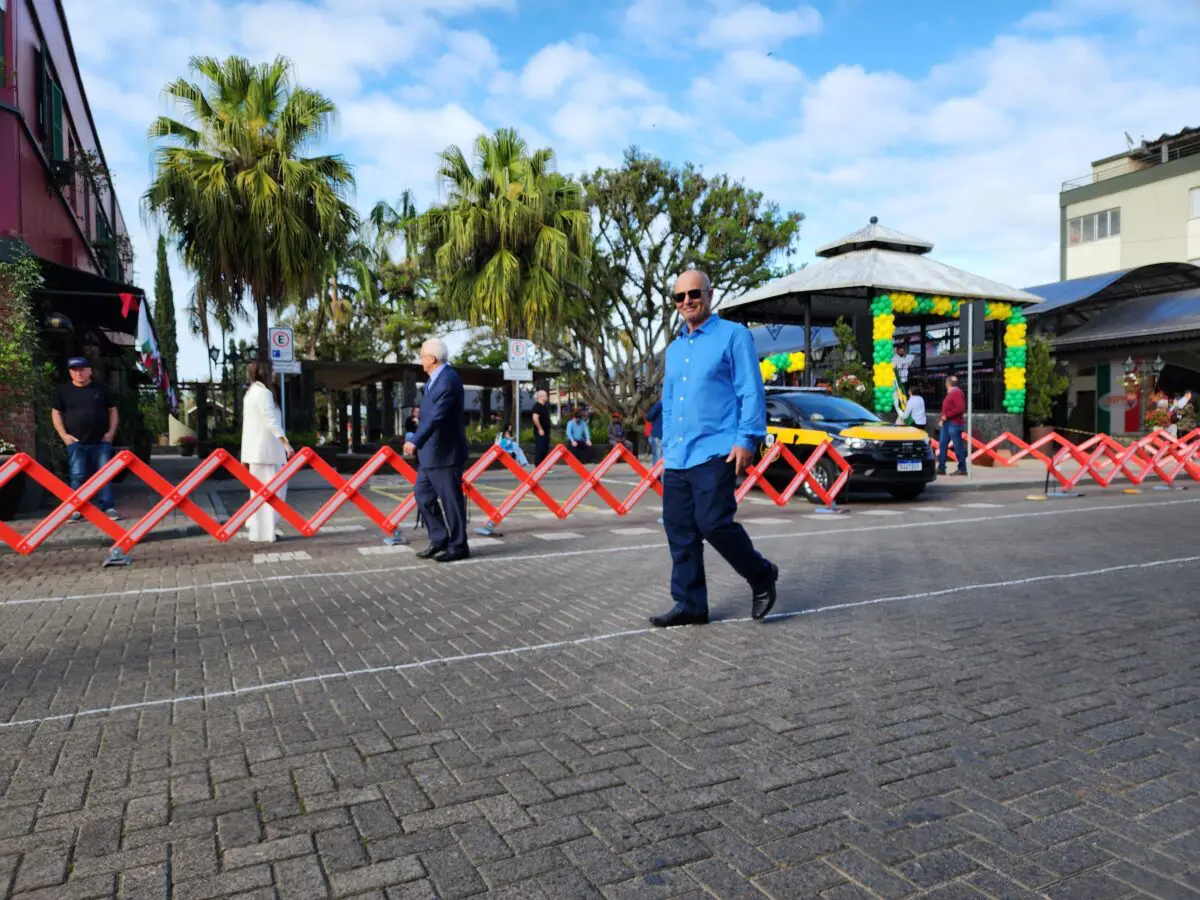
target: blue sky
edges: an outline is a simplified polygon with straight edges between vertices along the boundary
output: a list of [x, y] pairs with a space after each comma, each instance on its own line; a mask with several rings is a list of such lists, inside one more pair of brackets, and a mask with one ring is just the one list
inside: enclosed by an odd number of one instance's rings
[[[327, 93], [340, 105], [338, 124], [326, 143], [355, 166], [361, 209], [411, 187], [421, 205], [437, 198], [436, 152], [451, 144], [467, 145], [480, 131], [514, 125], [532, 145], [554, 147], [562, 171], [577, 172], [615, 163], [632, 143], [674, 162], [693, 161], [709, 172], [729, 172], [782, 205], [806, 213], [797, 259], [811, 259], [814, 248], [879, 216], [883, 223], [934, 242], [934, 257], [1018, 287], [1056, 279], [1060, 182], [1087, 173], [1090, 161], [1125, 149], [1123, 132], [1148, 138], [1200, 123], [1200, 71], [1193, 54], [1200, 31], [1200, 0], [1013, 0], [979, 3], [879, 0], [623, 0], [602, 6], [553, 0], [64, 0], [89, 99], [134, 242], [138, 284], [152, 288], [154, 227], [139, 216], [139, 199], [150, 177], [148, 122], [165, 108], [160, 89], [186, 72], [189, 55], [240, 53], [258, 61], [282, 52], [295, 62], [299, 82]], [[205, 374], [204, 350], [180, 324], [182, 376]], [[180, 312], [192, 279], [175, 263], [172, 276]]]

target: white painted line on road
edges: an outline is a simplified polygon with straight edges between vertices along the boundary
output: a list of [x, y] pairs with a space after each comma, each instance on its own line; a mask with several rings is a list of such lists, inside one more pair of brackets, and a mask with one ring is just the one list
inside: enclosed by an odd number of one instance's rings
[[300, 550], [299, 551], [254, 553], [253, 560], [253, 564], [271, 564], [281, 562], [286, 562], [310, 560], [313, 559], [308, 552]]
[[980, 509], [999, 508], [1003, 506], [1003, 504], [983, 502], [973, 502], [971, 503], [960, 504], [961, 508], [972, 509]]
[[491, 537], [472, 537], [468, 539], [469, 547], [492, 546], [500, 546], [504, 543], [497, 538]]
[[745, 525], [774, 525], [791, 524], [794, 520], [790, 518], [770, 517], [754, 517], [738, 520]]
[[561, 541], [581, 539], [584, 535], [574, 532], [566, 531], [556, 532], [534, 533], [533, 537], [546, 541]]
[[[902, 523], [841, 528], [811, 529], [755, 535], [754, 541], [807, 539], [858, 533], [868, 533], [907, 529], [957, 528], [967, 525], [1074, 515], [1093, 515], [1099, 512], [1199, 504], [1200, 499], [1160, 500], [1142, 495], [1138, 497], [1136, 505], [1128, 500], [1122, 503], [1096, 506], [1084, 505], [1047, 510], [916, 522], [911, 520]], [[169, 586], [138, 588], [62, 596], [5, 600], [0, 602], [0, 607], [151, 595], [307, 579], [362, 577], [366, 575], [389, 574], [428, 570], [427, 566], [415, 565], [342, 570], [327, 572], [303, 572]], [[666, 541], [622, 546], [474, 558], [456, 563], [457, 567], [476, 565], [502, 564], [643, 551], [666, 550]], [[807, 518], [820, 518], [823, 522], [854, 521], [848, 517], [814, 516]], [[470, 543], [481, 543], [479, 538]]]
[[645, 527], [625, 527], [621, 528], [612, 528], [608, 530], [612, 533], [619, 535], [638, 535], [660, 533], [662, 529], [656, 529]]
[[534, 512], [529, 514], [531, 518], [546, 520], [550, 520], [559, 518], [554, 512], [546, 511]]
[[[370, 675], [400, 672], [417, 668], [540, 652], [614, 640], [623, 637], [663, 634], [667, 629], [645, 627], [585, 637], [468, 654], [432, 658], [406, 663], [330, 672], [200, 694], [185, 695], [109, 706], [81, 709], [74, 712], [0, 722], [0, 729], [34, 726], [126, 711], [210, 701], [296, 687], [300, 685], [343, 680]], [[770, 615], [767, 620], [780, 620], [886, 604], [918, 601], [964, 593], [1020, 587], [1034, 584], [1104, 576], [1124, 572], [1200, 563], [1200, 555], [1104, 567], [1099, 569], [1039, 575], [1005, 581], [962, 585], [931, 591], [880, 597]], [[748, 616], [714, 621], [711, 625], [739, 624], [753, 621]]]
[[365, 556], [374, 555], [386, 555], [396, 553], [409, 553], [414, 552], [411, 546], [407, 545], [392, 545], [380, 544], [380, 545], [360, 547], [356, 548], [358, 553]]
[[858, 515], [881, 517], [892, 517], [904, 515], [904, 511], [888, 509], [872, 509], [857, 512]]
[[953, 507], [949, 507], [933, 505], [912, 506], [906, 511], [919, 512], [927, 512], [938, 513], [951, 512], [955, 509]]
[[336, 524], [334, 525], [325, 525], [320, 528], [318, 534], [345, 533], [360, 532], [366, 530], [366, 526], [359, 524]]

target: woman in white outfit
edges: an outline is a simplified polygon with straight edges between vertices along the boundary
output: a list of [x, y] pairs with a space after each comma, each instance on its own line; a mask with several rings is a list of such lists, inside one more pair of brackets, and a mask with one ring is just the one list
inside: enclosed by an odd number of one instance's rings
[[[279, 410], [270, 387], [273, 375], [270, 361], [250, 362], [248, 369], [249, 385], [243, 403], [243, 429], [240, 459], [254, 477], [265, 484], [276, 475], [293, 451], [283, 429]], [[272, 542], [277, 538], [276, 526], [279, 516], [270, 505], [265, 503], [248, 519], [249, 540], [257, 542]], [[281, 500], [286, 498], [286, 484], [276, 494]]]

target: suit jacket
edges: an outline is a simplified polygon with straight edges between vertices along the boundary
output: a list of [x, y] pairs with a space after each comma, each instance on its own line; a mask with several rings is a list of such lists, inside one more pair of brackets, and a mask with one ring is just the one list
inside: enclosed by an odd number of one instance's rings
[[253, 382], [246, 392], [243, 407], [243, 427], [240, 457], [243, 464], [261, 464], [282, 466], [286, 461], [286, 454], [281, 441], [284, 435], [279, 409], [270, 390], [260, 382]]
[[460, 376], [447, 365], [441, 370], [431, 388], [427, 385], [421, 402], [419, 427], [412, 441], [416, 448], [419, 465], [426, 468], [463, 466], [467, 455], [467, 442], [464, 409], [465, 392]]

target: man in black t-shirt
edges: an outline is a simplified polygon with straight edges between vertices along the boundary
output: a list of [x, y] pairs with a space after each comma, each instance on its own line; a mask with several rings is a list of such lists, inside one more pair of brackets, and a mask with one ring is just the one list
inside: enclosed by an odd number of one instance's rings
[[539, 466], [550, 453], [550, 438], [551, 424], [548, 402], [548, 393], [544, 390], [539, 390], [536, 394], [535, 403], [532, 409], [532, 418], [535, 436], [535, 446], [534, 467]]
[[[112, 458], [112, 443], [118, 424], [118, 412], [113, 398], [105, 386], [92, 380], [91, 364], [84, 357], [74, 357], [68, 360], [71, 382], [57, 386], [51, 415], [54, 427], [66, 447], [69, 463], [71, 488], [76, 490]], [[113, 501], [111, 481], [101, 488], [97, 495], [99, 506], [114, 520], [121, 518]], [[71, 517], [73, 521], [82, 517], [76, 511]]]

